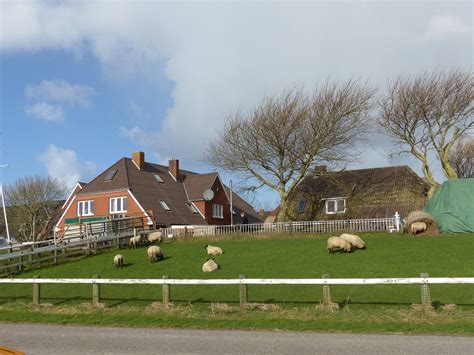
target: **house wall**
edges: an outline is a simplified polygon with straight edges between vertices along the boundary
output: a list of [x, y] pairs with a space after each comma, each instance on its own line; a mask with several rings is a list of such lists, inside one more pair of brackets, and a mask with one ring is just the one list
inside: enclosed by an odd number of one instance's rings
[[66, 218], [77, 218], [78, 204], [81, 201], [85, 201], [94, 200], [94, 215], [89, 217], [99, 217], [110, 216], [109, 209], [109, 202], [110, 198], [119, 197], [127, 197], [128, 206], [125, 215], [137, 216], [143, 213], [141, 209], [127, 190], [121, 190], [123, 191], [107, 192], [83, 195], [75, 195], [76, 198], [66, 207], [66, 211], [57, 225], [61, 230], [64, 226]]
[[[212, 187], [212, 189], [214, 192], [214, 198], [210, 201], [195, 201], [194, 203], [196, 206], [205, 217], [206, 222], [211, 225], [229, 225], [231, 217], [230, 216], [230, 205], [227, 196], [221, 183], [217, 178]], [[213, 204], [221, 204], [223, 207], [223, 218], [213, 218]]]

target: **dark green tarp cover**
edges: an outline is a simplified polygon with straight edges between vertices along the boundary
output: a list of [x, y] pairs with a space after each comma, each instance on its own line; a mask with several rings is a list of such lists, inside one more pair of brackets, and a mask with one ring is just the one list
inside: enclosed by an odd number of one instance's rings
[[463, 233], [474, 232], [474, 178], [468, 179], [450, 180], [443, 183], [436, 191], [432, 197], [427, 203], [425, 207], [425, 211], [431, 214], [439, 226], [440, 232], [446, 232]]

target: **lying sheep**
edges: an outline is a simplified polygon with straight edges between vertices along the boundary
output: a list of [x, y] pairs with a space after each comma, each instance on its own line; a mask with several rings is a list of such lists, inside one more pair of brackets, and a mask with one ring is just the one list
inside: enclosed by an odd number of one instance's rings
[[114, 256], [114, 264], [116, 268], [121, 268], [123, 267], [124, 259], [123, 261], [123, 256], [120, 254], [118, 254]]
[[352, 248], [352, 244], [343, 239], [339, 237], [335, 237], [330, 237], [327, 241], [327, 248], [329, 252], [329, 253], [333, 253], [335, 248], [338, 248], [339, 250], [343, 250], [346, 252], [351, 252]]
[[223, 254], [223, 250], [219, 247], [215, 246], [207, 245], [204, 247], [207, 251], [208, 255], [221, 255]]
[[147, 240], [149, 244], [152, 244], [156, 242], [158, 244], [160, 244], [162, 241], [162, 233], [161, 231], [158, 231], [150, 233], [147, 236]]
[[156, 246], [150, 246], [147, 251], [150, 262], [152, 263], [156, 261], [162, 260], [164, 259], [164, 255], [160, 247]]
[[203, 264], [202, 268], [202, 272], [211, 272], [216, 271], [219, 267], [214, 261], [214, 259], [210, 258]]
[[425, 222], [415, 222], [410, 225], [411, 232], [414, 235], [419, 233], [423, 233], [427, 228], [427, 226]]
[[139, 235], [137, 236], [131, 237], [128, 244], [129, 248], [137, 248], [137, 246], [139, 246], [141, 241], [141, 237]]
[[365, 247], [366, 247], [364, 242], [359, 236], [350, 234], [341, 234], [340, 237], [350, 243], [352, 246], [353, 247], [360, 249], [365, 249]]

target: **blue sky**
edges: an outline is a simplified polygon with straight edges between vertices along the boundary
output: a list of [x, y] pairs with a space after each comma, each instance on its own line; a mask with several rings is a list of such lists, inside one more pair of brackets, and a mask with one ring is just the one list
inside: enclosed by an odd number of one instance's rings
[[[77, 179], [87, 181], [121, 157], [137, 150], [145, 150], [147, 160], [164, 164], [171, 156], [180, 159], [182, 168], [204, 172], [210, 170], [201, 159], [207, 141], [217, 133], [228, 115], [237, 110], [249, 110], [266, 95], [273, 94], [293, 85], [301, 85], [310, 89], [325, 79], [366, 78], [374, 85], [382, 89], [388, 79], [400, 74], [409, 75], [428, 70], [457, 68], [472, 70], [472, 4], [468, 2], [325, 2], [319, 1], [300, 3], [184, 2], [166, 3], [147, 1], [83, 1], [1, 1], [0, 64], [1, 163], [8, 163], [10, 167], [2, 169], [2, 182], [8, 184], [25, 175], [50, 175], [72, 185]], [[369, 147], [364, 145], [362, 159], [352, 167], [372, 167], [393, 164], [408, 164], [419, 173], [419, 165], [411, 158], [389, 161], [385, 153], [393, 147], [386, 137], [374, 136]], [[275, 194], [262, 190], [254, 197], [259, 206], [274, 207], [277, 199]], [[222, 173], [225, 180], [236, 177]], [[440, 169], [434, 167], [441, 180]]]

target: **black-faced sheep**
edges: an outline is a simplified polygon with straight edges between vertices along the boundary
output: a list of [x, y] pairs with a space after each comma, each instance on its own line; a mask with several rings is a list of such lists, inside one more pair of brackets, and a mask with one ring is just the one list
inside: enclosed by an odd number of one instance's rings
[[156, 261], [162, 260], [164, 259], [164, 255], [163, 252], [160, 247], [156, 246], [150, 246], [147, 251], [148, 257], [151, 263], [155, 262]]
[[202, 272], [211, 272], [216, 271], [219, 267], [214, 261], [214, 259], [210, 258], [203, 264], [202, 268]]
[[205, 248], [207, 250], [207, 254], [210, 255], [221, 255], [223, 254], [223, 250], [219, 247], [216, 246], [206, 245]]
[[155, 243], [160, 244], [162, 241], [162, 233], [161, 231], [157, 231], [155, 232], [149, 233], [147, 236], [147, 240], [149, 244], [153, 244]]
[[366, 247], [364, 242], [359, 236], [350, 234], [341, 234], [340, 237], [350, 243], [354, 248], [363, 249]]
[[414, 235], [419, 233], [423, 233], [427, 228], [427, 226], [425, 222], [415, 222], [410, 225], [411, 232]]
[[122, 255], [120, 254], [118, 254], [114, 256], [114, 264], [116, 268], [122, 268], [123, 266], [124, 260]]
[[327, 241], [327, 248], [329, 252], [329, 253], [333, 253], [336, 248], [340, 250], [344, 250], [346, 252], [350, 252], [352, 249], [352, 244], [343, 239], [339, 237], [330, 237]]

